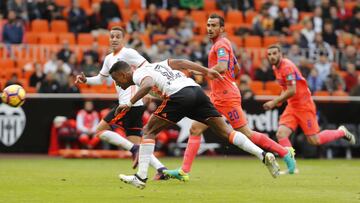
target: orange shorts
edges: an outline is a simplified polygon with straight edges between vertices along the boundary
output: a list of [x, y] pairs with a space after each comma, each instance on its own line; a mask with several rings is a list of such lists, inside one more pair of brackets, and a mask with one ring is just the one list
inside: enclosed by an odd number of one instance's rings
[[298, 126], [300, 126], [306, 136], [309, 136], [314, 135], [318, 133], [320, 129], [318, 125], [316, 114], [316, 110], [315, 109], [303, 110], [299, 111], [292, 108], [287, 107], [283, 113], [280, 118], [279, 125], [283, 125], [293, 130], [294, 131], [296, 130]]
[[247, 123], [246, 115], [243, 111], [240, 102], [240, 104], [233, 105], [235, 104], [223, 106], [215, 105], [216, 109], [224, 116], [226, 117], [226, 118], [229, 122], [231, 126], [235, 129], [245, 126]]

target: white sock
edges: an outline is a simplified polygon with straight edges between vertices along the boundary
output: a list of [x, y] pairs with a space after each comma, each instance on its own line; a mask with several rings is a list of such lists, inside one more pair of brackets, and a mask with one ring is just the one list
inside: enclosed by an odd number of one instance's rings
[[125, 138], [118, 134], [114, 132], [107, 130], [106, 130], [99, 135], [100, 139], [101, 139], [107, 142], [117, 146], [120, 146], [126, 150], [130, 150], [133, 146], [134, 144]]
[[234, 130], [235, 134], [230, 142], [235, 145], [247, 152], [256, 156], [261, 160], [265, 159], [264, 158], [263, 154], [263, 150], [257, 146], [252, 142], [243, 134], [240, 132], [235, 131]]
[[140, 145], [139, 154], [139, 161], [138, 170], [137, 174], [140, 178], [145, 179], [147, 178], [147, 174], [151, 158], [154, 151], [155, 145], [155, 141], [152, 139], [144, 139]]
[[164, 167], [164, 165], [152, 154], [151, 156], [150, 165], [156, 169], [158, 170], [159, 169]]

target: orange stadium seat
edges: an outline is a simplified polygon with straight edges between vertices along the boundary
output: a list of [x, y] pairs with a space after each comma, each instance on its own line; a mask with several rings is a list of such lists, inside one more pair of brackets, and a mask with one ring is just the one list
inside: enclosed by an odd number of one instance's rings
[[216, 0], [205, 0], [204, 3], [204, 10], [216, 10], [217, 8], [216, 4]]
[[311, 18], [313, 16], [313, 12], [300, 12], [299, 16], [299, 20], [301, 21], [305, 19], [306, 18]]
[[344, 2], [345, 4], [345, 9], [352, 11], [357, 5], [358, 3], [355, 1], [346, 1]]
[[262, 37], [256, 36], [248, 36], [244, 38], [244, 43], [245, 47], [250, 48], [248, 47], [254, 48], [258, 48], [262, 47], [261, 38]]
[[114, 1], [118, 6], [122, 13], [122, 9], [123, 9], [127, 8], [126, 4], [124, 0], [114, 0]]
[[87, 33], [80, 33], [77, 37], [77, 44], [80, 45], [92, 45], [94, 41], [94, 37], [91, 34]]
[[68, 41], [70, 45], [74, 45], [75, 43], [75, 35], [72, 33], [60, 33], [58, 34], [58, 38], [60, 45], [63, 41], [67, 40]]
[[167, 21], [166, 20], [170, 15], [170, 14], [169, 10], [165, 9], [158, 9], [157, 12], [163, 22]]
[[125, 27], [124, 26], [124, 22], [109, 22], [108, 25], [108, 29], [110, 29], [115, 26]]
[[39, 43], [45, 45], [45, 44], [49, 44], [54, 45], [58, 43], [58, 39], [56, 34], [54, 33], [43, 33], [42, 35], [41, 33], [39, 37], [40, 41]]
[[184, 15], [188, 15], [187, 14], [186, 10], [178, 10], [178, 17], [182, 19], [186, 16]]
[[257, 90], [253, 92], [255, 93], [253, 94], [258, 95], [272, 95], [272, 92], [268, 90]]
[[150, 38], [148, 34], [141, 34], [140, 37], [146, 47], [150, 47], [151, 46], [151, 42]]
[[226, 16], [226, 23], [225, 25], [229, 23], [237, 24], [242, 23], [243, 23], [243, 13], [239, 11], [235, 10], [231, 10], [230, 12], [229, 10]]
[[315, 96], [330, 96], [330, 93], [327, 91], [317, 91], [312, 94]]
[[138, 10], [142, 9], [141, 5], [141, 3], [142, 5], [141, 0], [131, 0], [129, 6], [130, 9], [134, 10]]
[[49, 21], [45, 20], [36, 19], [31, 22], [31, 31], [34, 32], [49, 32], [49, 27], [48, 22]]
[[279, 3], [279, 7], [282, 9], [287, 7], [288, 5], [288, 4], [287, 0], [280, 0]]
[[228, 33], [226, 34], [230, 36], [235, 34], [235, 30], [236, 24], [228, 23], [226, 23], [225, 26], [225, 32]]
[[245, 19], [246, 21], [245, 22], [249, 24], [252, 24], [253, 19], [257, 14], [258, 16], [258, 13], [253, 11], [248, 11], [247, 13], [246, 11]]
[[291, 25], [289, 29], [293, 32], [296, 31], [301, 31], [299, 30], [303, 29], [304, 26], [303, 25], [299, 23], [300, 24], [295, 24]]
[[26, 32], [25, 35], [25, 43], [30, 44], [37, 44], [39, 40], [39, 35], [38, 33], [30, 32]]
[[124, 22], [128, 22], [131, 18], [133, 12], [137, 12], [135, 11], [133, 11], [129, 9], [122, 9], [121, 11], [122, 19]]
[[156, 43], [160, 40], [165, 40], [167, 37], [167, 35], [161, 34], [156, 34], [154, 35], [153, 36], [153, 40], [152, 38], [153, 43]]
[[84, 8], [82, 9], [87, 10], [91, 8], [90, 4], [90, 0], [78, 0], [78, 2], [81, 8]]
[[254, 92], [262, 90], [264, 90], [264, 83], [261, 81], [251, 81], [249, 85], [251, 90]]
[[99, 46], [109, 46], [109, 34], [102, 34], [97, 37], [97, 41]]
[[68, 25], [66, 21], [64, 20], [52, 20], [50, 24], [50, 28], [51, 32], [60, 33], [67, 33], [68, 31]]
[[221, 10], [209, 10], [206, 12], [208, 17], [209, 16], [212, 14], [216, 14], [223, 17], [224, 19], [225, 17], [224, 12]]
[[[15, 66], [15, 64], [13, 60], [9, 59], [5, 59], [7, 58], [3, 59], [0, 59], [0, 66], [2, 70], [7, 69], [13, 69]], [[5, 71], [0, 71], [1, 72], [7, 72]]]
[[197, 21], [197, 24], [202, 25], [204, 25], [207, 21], [207, 16], [205, 11], [197, 10], [192, 10], [190, 14], [192, 18], [196, 23]]
[[272, 92], [272, 95], [279, 95], [281, 93], [282, 89], [280, 85], [275, 81], [269, 81], [265, 83], [265, 90], [268, 90]]
[[254, 3], [254, 7], [256, 11], [260, 11], [261, 8], [264, 3], [264, 0], [255, 0]]
[[269, 47], [268, 46], [273, 44], [278, 43], [278, 37], [276, 36], [265, 36], [264, 38], [264, 42], [263, 46], [265, 47]]
[[70, 7], [72, 4], [72, 0], [55, 0], [55, 2], [58, 6], [65, 7]]
[[232, 37], [231, 35], [226, 37], [233, 43], [237, 45], [235, 46], [242, 47], [243, 45], [243, 39], [241, 37], [233, 35]]

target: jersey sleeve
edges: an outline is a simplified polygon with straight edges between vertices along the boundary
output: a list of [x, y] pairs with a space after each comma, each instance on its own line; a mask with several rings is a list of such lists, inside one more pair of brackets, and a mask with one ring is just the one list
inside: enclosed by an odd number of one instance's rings
[[110, 57], [106, 56], [103, 63], [102, 67], [99, 73], [100, 74], [106, 77], [108, 77], [110, 75], [109, 72], [111, 67], [110, 66], [109, 62], [109, 58]]
[[291, 86], [296, 84], [296, 75], [294, 67], [293, 67], [289, 64], [288, 64], [283, 68], [282, 73], [282, 77], [286, 83], [287, 86]]
[[228, 44], [224, 42], [220, 41], [221, 42], [216, 43], [215, 47], [216, 57], [217, 55], [218, 62], [225, 61], [229, 61], [230, 52], [230, 48]]
[[151, 75], [149, 71], [145, 68], [139, 68], [138, 70], [137, 68], [133, 74], [133, 83], [134, 81], [135, 85], [140, 86], [141, 83], [144, 78], [150, 76], [151, 78]]
[[145, 60], [146, 62], [146, 59], [142, 56], [135, 50], [130, 48], [129, 47], [125, 53], [125, 57], [128, 61], [128, 63], [132, 66], [134, 66], [134, 68], [137, 68], [144, 63]]

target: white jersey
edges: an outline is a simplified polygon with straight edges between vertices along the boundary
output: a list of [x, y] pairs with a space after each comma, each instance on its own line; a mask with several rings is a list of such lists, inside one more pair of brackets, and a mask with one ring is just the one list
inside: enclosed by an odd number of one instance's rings
[[195, 81], [188, 77], [183, 73], [177, 70], [173, 70], [168, 64], [168, 60], [157, 63], [147, 64], [135, 70], [133, 74], [133, 82], [139, 87], [142, 81], [146, 77], [150, 77], [155, 81], [155, 86], [152, 91], [154, 93], [159, 95], [164, 98], [171, 96], [185, 87], [192, 86], [199, 86]]
[[[119, 52], [114, 54], [114, 53], [109, 54], [105, 57], [103, 65], [101, 71], [100, 69], [100, 74], [104, 76], [109, 77], [109, 72], [113, 64], [114, 64], [119, 61], [124, 61], [129, 64], [132, 68], [137, 68], [146, 63], [147, 63], [146, 59], [142, 56], [135, 50], [130, 48], [123, 47]], [[124, 90], [120, 87], [115, 84], [116, 88], [118, 94], [119, 104], [127, 104], [138, 89], [138, 87], [136, 86], [131, 86]], [[133, 106], [139, 106], [143, 105], [143, 104], [142, 100], [138, 100]]]

